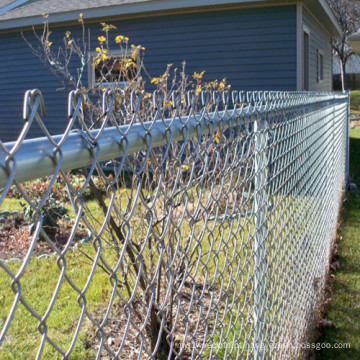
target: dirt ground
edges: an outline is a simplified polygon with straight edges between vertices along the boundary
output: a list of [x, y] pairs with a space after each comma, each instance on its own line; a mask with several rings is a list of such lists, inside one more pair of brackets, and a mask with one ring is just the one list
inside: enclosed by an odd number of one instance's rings
[[[30, 233], [29, 224], [25, 220], [23, 214], [19, 213], [19, 214], [13, 214], [2, 217], [0, 224], [0, 259], [7, 260], [7, 259], [16, 258], [23, 259], [26, 255], [31, 245], [32, 237]], [[60, 249], [64, 247], [68, 239], [71, 229], [65, 229], [60, 227], [56, 232], [52, 239], [53, 239], [55, 245]], [[50, 254], [54, 252], [48, 242], [43, 240], [37, 240], [31, 256], [38, 256], [44, 254]], [[87, 233], [84, 231], [80, 231], [75, 236], [75, 243], [86, 237]]]
[[354, 121], [350, 121], [350, 127], [351, 129], [360, 128], [360, 120], [352, 120]]

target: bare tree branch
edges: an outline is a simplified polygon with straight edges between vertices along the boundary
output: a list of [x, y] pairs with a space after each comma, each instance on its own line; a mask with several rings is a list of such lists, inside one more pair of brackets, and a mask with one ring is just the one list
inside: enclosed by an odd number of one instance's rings
[[344, 90], [346, 86], [345, 80], [346, 70], [346, 64], [348, 60], [354, 53], [352, 48], [348, 40], [349, 36], [354, 33], [358, 31], [360, 26], [360, 0], [328, 0], [328, 3], [334, 14], [341, 28], [342, 34], [341, 38], [333, 40], [333, 49], [335, 54], [338, 58], [340, 62], [342, 70], [342, 85]]

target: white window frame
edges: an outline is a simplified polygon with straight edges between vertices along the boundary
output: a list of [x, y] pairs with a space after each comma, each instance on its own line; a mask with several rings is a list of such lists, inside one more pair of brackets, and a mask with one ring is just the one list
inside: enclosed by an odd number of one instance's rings
[[[311, 58], [311, 32], [309, 27], [305, 24], [303, 24], [302, 28], [302, 55], [301, 55], [303, 60], [302, 65], [302, 88], [304, 91], [307, 84], [308, 89], [305, 90], [309, 91], [311, 88], [310, 80], [311, 76], [311, 62], [310, 64]], [[307, 58], [305, 63], [305, 51], [304, 34], [307, 34], [308, 38]], [[307, 70], [305, 73], [305, 65], [307, 65]], [[306, 82], [305, 79], [305, 75], [306, 77]]]
[[[88, 74], [89, 74], [88, 78], [88, 82], [91, 88], [96, 88], [96, 87], [101, 85], [102, 86], [108, 87], [116, 85], [120, 87], [124, 87], [128, 85], [128, 81], [110, 82], [104, 82], [100, 83], [96, 82], [95, 71], [95, 60], [97, 56], [99, 53], [95, 51], [90, 51], [89, 54], [89, 65]], [[108, 56], [116, 58], [117, 57], [122, 57], [124, 58], [131, 57], [132, 54], [131, 49], [123, 50], [118, 49], [116, 50], [109, 50], [107, 54]], [[139, 67], [139, 57], [136, 62]]]
[[324, 81], [324, 52], [318, 49], [317, 54], [317, 79], [318, 83], [320, 83]]

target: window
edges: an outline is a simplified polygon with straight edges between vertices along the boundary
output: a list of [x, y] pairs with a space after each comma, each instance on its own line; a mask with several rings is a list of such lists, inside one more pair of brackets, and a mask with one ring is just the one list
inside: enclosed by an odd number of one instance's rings
[[319, 49], [318, 52], [318, 64], [317, 68], [318, 70], [318, 74], [317, 79], [318, 77], [318, 82], [323, 81], [324, 79], [324, 59], [323, 54]]
[[90, 61], [92, 69], [91, 74], [91, 81], [90, 83], [94, 86], [100, 85], [104, 86], [108, 86], [116, 84], [120, 86], [125, 86], [128, 82], [136, 77], [138, 68], [137, 70], [138, 65], [136, 61], [132, 59], [130, 52], [112, 52], [103, 59], [99, 55], [99, 53], [93, 52], [91, 55], [91, 61]]

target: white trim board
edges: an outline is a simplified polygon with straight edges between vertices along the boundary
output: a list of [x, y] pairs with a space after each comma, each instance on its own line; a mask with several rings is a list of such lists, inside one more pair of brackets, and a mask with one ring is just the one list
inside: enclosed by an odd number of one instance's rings
[[297, 4], [296, 17], [297, 24], [296, 30], [297, 28], [297, 45], [296, 43], [297, 51], [297, 89], [298, 91], [302, 90], [303, 86], [303, 55], [302, 57], [303, 49], [303, 25], [302, 27], [303, 21], [303, 6], [302, 2], [299, 1]]

